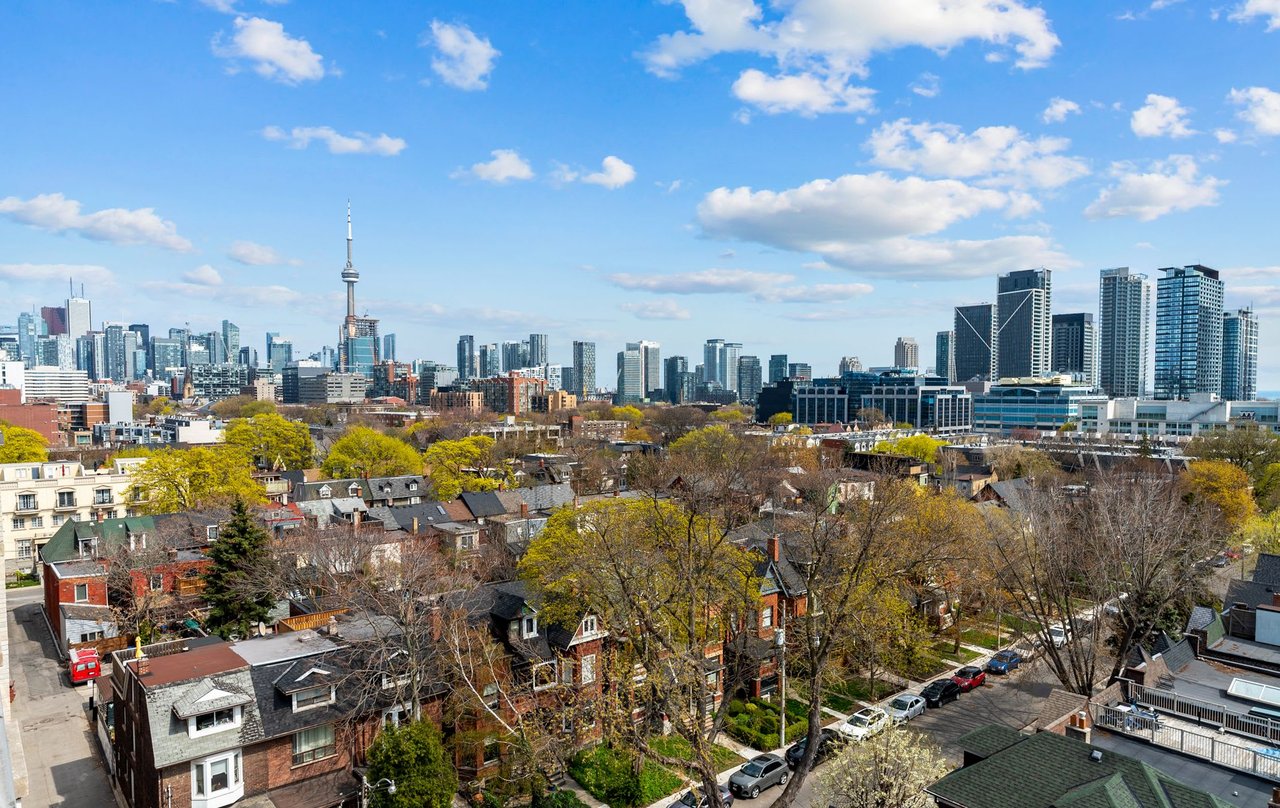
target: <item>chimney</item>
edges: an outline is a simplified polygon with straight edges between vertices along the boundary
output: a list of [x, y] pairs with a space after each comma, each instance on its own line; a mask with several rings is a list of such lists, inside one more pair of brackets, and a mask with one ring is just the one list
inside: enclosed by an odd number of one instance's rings
[[1280, 808], [1280, 787], [1274, 787], [1273, 792], [1266, 808]]
[[766, 544], [766, 548], [769, 558], [776, 562], [780, 561], [780, 537], [776, 534], [768, 537]]
[[1272, 594], [1271, 602], [1271, 606], [1278, 608], [1280, 608], [1280, 591]]
[[528, 518], [529, 514], [529, 504], [522, 502], [520, 506], [520, 514], [521, 518]]
[[419, 532], [419, 518], [415, 516], [412, 520], [412, 534], [416, 536]]
[[140, 678], [149, 674], [149, 658], [145, 656], [141, 656], [136, 661], [136, 672], [138, 677]]
[[357, 529], [361, 526], [361, 512], [358, 510], [353, 510], [353, 526]]

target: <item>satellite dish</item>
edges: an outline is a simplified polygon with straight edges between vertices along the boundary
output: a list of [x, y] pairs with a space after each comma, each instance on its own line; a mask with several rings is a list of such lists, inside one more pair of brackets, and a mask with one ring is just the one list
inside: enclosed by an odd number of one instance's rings
[[265, 636], [267, 633], [267, 629], [263, 621], [259, 621], [257, 625], [258, 631], [259, 636]]

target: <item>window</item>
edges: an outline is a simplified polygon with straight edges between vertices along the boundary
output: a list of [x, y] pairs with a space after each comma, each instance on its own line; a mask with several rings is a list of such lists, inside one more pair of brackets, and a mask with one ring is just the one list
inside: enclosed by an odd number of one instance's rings
[[415, 481], [410, 481], [408, 484], [408, 491], [418, 491], [418, 483]]
[[485, 743], [483, 751], [483, 759], [485, 765], [497, 763], [500, 759], [500, 745], [496, 739], [488, 739]]
[[76, 499], [74, 491], [59, 491], [57, 494], [57, 508], [72, 508], [76, 507]]
[[773, 607], [767, 606], [762, 609], [760, 622], [761, 628], [769, 628], [773, 626]]
[[224, 797], [236, 798], [234, 794], [225, 793], [242, 787], [241, 755], [238, 751], [234, 753], [202, 760], [192, 764], [192, 793], [194, 797], [201, 798]]
[[329, 724], [300, 731], [293, 736], [293, 765], [298, 766], [335, 755], [336, 751], [334, 728], [332, 724]]
[[22, 530], [26, 528], [26, 519], [23, 517], [14, 517], [12, 520], [12, 530]]
[[149, 576], [149, 589], [152, 591], [161, 591], [163, 588], [163, 575], [157, 574]]
[[536, 616], [528, 616], [523, 619], [523, 624], [522, 637], [525, 639], [530, 639], [537, 636], [538, 630], [537, 620]]
[[94, 491], [93, 505], [105, 505], [112, 504], [113, 498], [111, 489], [107, 488], [101, 488]]
[[293, 696], [294, 704], [294, 712], [312, 707], [330, 704], [334, 702], [334, 694], [333, 689], [329, 684], [297, 691]]
[[458, 541], [459, 549], [464, 550], [469, 550], [474, 549], [475, 538], [473, 533], [458, 536]]
[[331, 498], [332, 491], [329, 485], [324, 485], [319, 490], [319, 497], [323, 499]]
[[397, 705], [383, 711], [382, 718], [383, 726], [398, 726], [409, 723], [412, 717], [411, 711], [408, 705]]
[[349, 486], [348, 491], [349, 496], [353, 498], [360, 497], [361, 495], [361, 489], [359, 483], [354, 483]]
[[19, 560], [25, 560], [33, 558], [33, 544], [31, 540], [17, 540], [17, 552]]
[[198, 734], [238, 724], [236, 711], [233, 707], [195, 716], [194, 721], [194, 729]]
[[17, 510], [22, 511], [36, 510], [36, 494], [20, 494], [17, 498]]
[[581, 658], [581, 684], [589, 684], [595, 681], [595, 670], [596, 656], [592, 653]]
[[88, 590], [88, 584], [78, 583], [74, 585], [74, 601], [77, 603], [83, 603], [89, 601]]
[[82, 643], [94, 642], [98, 640], [104, 639], [104, 631], [100, 630], [94, 631], [81, 633], [79, 642]]
[[31, 528], [42, 528], [44, 525], [44, 521], [42, 516], [35, 516], [31, 518]]
[[596, 633], [598, 629], [598, 622], [596, 616], [588, 616], [583, 619], [582, 626], [582, 632], [584, 635], [588, 635]]
[[206, 526], [206, 536], [209, 541], [215, 541], [218, 537], [218, 525], [212, 525]]
[[61, 525], [64, 521], [64, 517], [58, 514], [52, 515], [52, 525], [56, 527]]

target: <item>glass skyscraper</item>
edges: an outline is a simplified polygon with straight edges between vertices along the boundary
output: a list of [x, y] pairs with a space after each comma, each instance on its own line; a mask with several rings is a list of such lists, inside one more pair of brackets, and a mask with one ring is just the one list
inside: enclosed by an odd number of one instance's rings
[[1196, 392], [1220, 393], [1222, 388], [1223, 330], [1223, 284], [1217, 271], [1200, 265], [1161, 269], [1166, 274], [1157, 281], [1156, 355], [1155, 360], [1155, 398], [1160, 399], [1186, 399]]
[[954, 342], [953, 346], [955, 374], [949, 381], [954, 385], [976, 379], [989, 381], [993, 377], [995, 366], [995, 305], [984, 303], [983, 304], [955, 307]]
[[1221, 397], [1226, 400], [1254, 400], [1257, 394], [1258, 326], [1258, 321], [1251, 308], [1225, 312], [1223, 324], [1222, 380]]
[[1040, 269], [1011, 272], [998, 278], [996, 367], [998, 377], [1038, 377], [1048, 375], [1051, 369], [1052, 336], [1051, 307], [1051, 270]]
[[573, 341], [573, 355], [575, 388], [574, 392], [578, 395], [584, 397], [594, 393], [596, 386], [596, 343], [583, 341]]

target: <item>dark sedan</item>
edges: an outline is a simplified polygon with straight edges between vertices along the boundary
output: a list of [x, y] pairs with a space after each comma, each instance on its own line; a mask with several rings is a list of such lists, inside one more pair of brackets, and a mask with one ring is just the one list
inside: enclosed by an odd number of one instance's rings
[[994, 674], [1007, 674], [1018, 668], [1022, 660], [1019, 653], [1011, 649], [1006, 649], [998, 652], [989, 660], [986, 666], [987, 671]]
[[926, 686], [920, 694], [925, 700], [927, 706], [931, 708], [940, 707], [949, 702], [957, 700], [961, 692], [960, 686], [951, 679], [938, 679]]
[[[839, 741], [839, 735], [832, 730], [824, 728], [820, 731], [817, 750], [815, 757], [815, 764], [829, 756], [835, 752]], [[806, 736], [788, 748], [785, 754], [785, 758], [789, 767], [794, 769], [798, 766], [806, 751], [808, 738]]]

